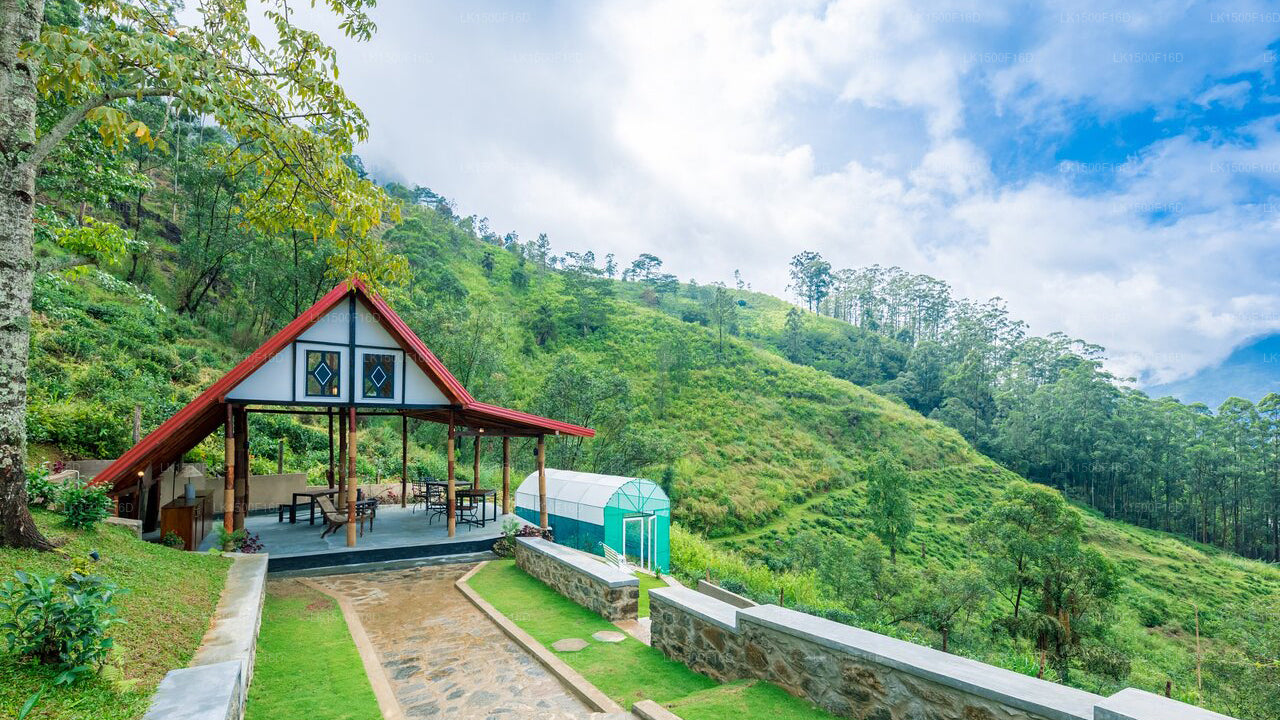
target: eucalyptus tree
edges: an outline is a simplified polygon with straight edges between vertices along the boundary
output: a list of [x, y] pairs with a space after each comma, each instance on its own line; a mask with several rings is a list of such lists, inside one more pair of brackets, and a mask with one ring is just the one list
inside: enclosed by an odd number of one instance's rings
[[[164, 148], [156, 128], [129, 114], [128, 103], [166, 97], [175, 110], [208, 118], [234, 140], [218, 160], [228, 170], [252, 172], [258, 179], [239, 199], [242, 223], [272, 232], [296, 229], [308, 235], [332, 237], [339, 248], [333, 267], [336, 274], [360, 276], [378, 286], [399, 281], [406, 272], [405, 263], [384, 253], [375, 231], [395, 207], [377, 187], [359, 178], [343, 160], [368, 133], [366, 118], [339, 85], [336, 53], [318, 35], [295, 24], [288, 0], [268, 0], [257, 6], [273, 36], [265, 39], [254, 32], [250, 10], [238, 0], [203, 0], [195, 4], [190, 25], [177, 19], [180, 4], [171, 0], [85, 0], [79, 24], [45, 23], [44, 0], [7, 0], [0, 4], [0, 235], [0, 544], [49, 548], [27, 511], [24, 473], [26, 383], [33, 274], [33, 222], [36, 175], [71, 134], [87, 123], [118, 153], [133, 141]], [[328, 0], [324, 4], [337, 18], [341, 32], [358, 41], [369, 39], [376, 28], [365, 11], [369, 0]], [[46, 123], [37, 123], [41, 107], [51, 104], [66, 108]]]

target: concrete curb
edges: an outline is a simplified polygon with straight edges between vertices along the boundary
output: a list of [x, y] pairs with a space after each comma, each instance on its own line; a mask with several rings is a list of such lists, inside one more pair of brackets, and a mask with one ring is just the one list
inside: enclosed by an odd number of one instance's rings
[[366, 675], [370, 682], [384, 720], [405, 720], [405, 715], [402, 707], [396, 697], [375, 649], [364, 628], [353, 605], [348, 598], [330, 590], [306, 578], [295, 578], [300, 582], [332, 599], [338, 604], [361, 659]]
[[564, 685], [596, 712], [607, 713], [625, 713], [625, 710], [527, 633], [521, 629], [469, 587], [468, 580], [486, 565], [487, 561], [478, 564], [455, 582], [455, 587], [505, 634], [537, 660]]
[[682, 720], [679, 716], [666, 709], [653, 700], [642, 700], [633, 704], [631, 711], [634, 715], [643, 720]]

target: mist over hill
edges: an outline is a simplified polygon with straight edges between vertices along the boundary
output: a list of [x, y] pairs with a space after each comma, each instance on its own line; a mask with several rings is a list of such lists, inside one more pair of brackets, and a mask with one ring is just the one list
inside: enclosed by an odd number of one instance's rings
[[1237, 397], [1257, 402], [1271, 392], [1280, 392], [1280, 333], [1252, 339], [1238, 347], [1218, 365], [1202, 369], [1182, 380], [1146, 387], [1145, 391], [1152, 397], [1172, 396], [1186, 403], [1202, 403], [1215, 410], [1228, 398]]

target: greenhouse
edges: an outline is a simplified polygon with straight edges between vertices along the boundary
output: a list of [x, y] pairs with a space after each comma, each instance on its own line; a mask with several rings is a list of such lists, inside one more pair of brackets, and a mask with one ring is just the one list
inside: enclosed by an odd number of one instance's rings
[[[669, 569], [670, 502], [664, 490], [651, 480], [562, 470], [547, 468], [545, 472], [548, 520], [555, 542], [595, 554], [605, 554], [605, 547], [625, 556], [629, 562], [641, 568], [665, 572]], [[539, 473], [533, 472], [516, 489], [516, 515], [536, 525], [539, 521]]]

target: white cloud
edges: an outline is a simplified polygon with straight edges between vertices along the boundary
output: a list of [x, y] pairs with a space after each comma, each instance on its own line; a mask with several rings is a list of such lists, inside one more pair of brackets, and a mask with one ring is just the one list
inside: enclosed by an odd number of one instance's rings
[[[1038, 332], [1064, 331], [1108, 346], [1116, 371], [1165, 381], [1218, 359], [1245, 337], [1280, 326], [1280, 287], [1267, 271], [1280, 207], [1242, 206], [1259, 181], [1280, 178], [1280, 136], [1271, 120], [1249, 127], [1247, 142], [1191, 132], [1156, 142], [1123, 166], [1066, 165], [1057, 172], [1002, 183], [976, 137], [975, 116], [1031, 138], [1074, 123], [1083, 105], [1105, 119], [1146, 107], [1170, 115], [1186, 104], [1237, 106], [1248, 89], [1238, 81], [1205, 85], [1205, 78], [1267, 67], [1266, 45], [1277, 28], [1209, 22], [1209, 10], [1168, 2], [1125, 13], [1099, 13], [1084, 8], [1030, 12], [1018, 5], [952, 4], [921, 11], [886, 2], [721, 2], [379, 6], [380, 34], [368, 47], [339, 42], [345, 85], [370, 116], [374, 136], [362, 152], [371, 163], [455, 198], [461, 210], [488, 216], [496, 230], [516, 229], [524, 238], [546, 231], [558, 249], [589, 249], [626, 258], [654, 251], [681, 277], [727, 281], [736, 268], [757, 288], [782, 294], [790, 255], [815, 248], [838, 266], [894, 264], [942, 278], [972, 298], [999, 295]], [[1079, 190], [1102, 174], [1107, 193]]]

